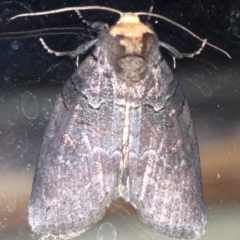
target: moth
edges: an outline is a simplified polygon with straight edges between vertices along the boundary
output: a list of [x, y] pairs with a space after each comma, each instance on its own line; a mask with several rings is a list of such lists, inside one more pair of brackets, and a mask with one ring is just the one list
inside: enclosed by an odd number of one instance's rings
[[[29, 207], [29, 223], [33, 232], [46, 236], [56, 236], [60, 238], [70, 238], [79, 235], [88, 229], [103, 217], [107, 208], [113, 200], [120, 197], [135, 207], [142, 221], [158, 232], [172, 237], [188, 239], [200, 237], [204, 234], [207, 222], [204, 207], [201, 178], [201, 174], [198, 145], [187, 101], [177, 81], [159, 51], [160, 46], [167, 48], [174, 57], [192, 57], [200, 52], [202, 48], [194, 54], [182, 54], [172, 47], [159, 41], [158, 37], [149, 26], [140, 21], [139, 17], [142, 13], [120, 13], [120, 18], [117, 23], [108, 30], [100, 34], [98, 38], [86, 43], [68, 54], [73, 57], [90, 50], [90, 53], [67, 82], [58, 98], [46, 131], [37, 164]], [[79, 7], [78, 10], [92, 9], [93, 7]], [[94, 7], [104, 10], [111, 10], [107, 7]], [[48, 48], [48, 52], [54, 52]]]

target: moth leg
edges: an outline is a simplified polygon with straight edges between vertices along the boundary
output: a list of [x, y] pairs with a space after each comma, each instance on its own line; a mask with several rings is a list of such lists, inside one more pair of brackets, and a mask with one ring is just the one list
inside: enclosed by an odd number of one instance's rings
[[55, 51], [48, 47], [44, 40], [41, 38], [39, 39], [44, 48], [45, 49], [46, 49], [48, 53], [53, 54], [56, 56], [71, 56], [69, 57], [74, 58], [81, 54], [83, 54], [87, 51], [93, 46], [97, 43], [98, 39], [95, 39], [85, 43], [76, 48], [75, 50], [71, 51], [59, 52]]
[[164, 48], [168, 50], [170, 53], [173, 59], [174, 65], [174, 69], [176, 66], [176, 58], [179, 59], [181, 59], [185, 57], [188, 58], [192, 58], [196, 55], [200, 54], [204, 47], [207, 41], [207, 39], [203, 39], [205, 40], [203, 41], [201, 47], [199, 49], [192, 53], [181, 53], [175, 48], [168, 44], [164, 42], [159, 41], [159, 46]]
[[81, 13], [79, 12], [81, 11], [76, 10], [75, 11], [79, 17], [81, 20], [82, 18], [82, 22], [84, 23], [92, 29], [98, 31], [102, 33], [103, 32], [107, 32], [109, 29], [109, 25], [107, 23], [99, 22], [90, 22], [84, 19]]
[[[152, 13], [153, 12], [154, 4], [153, 0], [151, 0], [151, 5], [150, 5], [148, 13]], [[149, 22], [151, 18], [150, 14], [147, 19], [147, 22]]]

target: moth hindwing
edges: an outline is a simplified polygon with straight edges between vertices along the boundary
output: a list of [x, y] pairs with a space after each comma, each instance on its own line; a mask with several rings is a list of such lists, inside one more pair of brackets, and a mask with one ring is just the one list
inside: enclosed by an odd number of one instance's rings
[[57, 236], [61, 238], [71, 238], [80, 234], [88, 229], [103, 217], [112, 200], [121, 197], [136, 208], [142, 221], [159, 232], [172, 237], [189, 239], [199, 237], [205, 232], [206, 222], [202, 192], [198, 145], [186, 100], [179, 86], [159, 51], [159, 41], [157, 35], [146, 25], [141, 22], [136, 14], [128, 13], [122, 15], [118, 22], [106, 33], [90, 44], [93, 50], [87, 57], [68, 81], [57, 101], [44, 137], [35, 175], [29, 209], [29, 222], [33, 231], [46, 236]]

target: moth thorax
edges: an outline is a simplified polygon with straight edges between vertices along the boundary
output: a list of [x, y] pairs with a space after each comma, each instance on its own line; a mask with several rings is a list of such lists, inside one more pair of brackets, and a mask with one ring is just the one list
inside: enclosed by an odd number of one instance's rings
[[147, 70], [150, 66], [150, 62], [155, 51], [158, 46], [158, 41], [157, 37], [153, 31], [146, 25], [142, 23], [137, 15], [133, 13], [125, 13], [113, 27], [109, 31], [110, 38], [107, 40], [109, 48], [108, 55], [108, 59], [110, 64], [118, 75], [124, 80], [130, 82], [135, 82], [141, 80], [146, 74]]

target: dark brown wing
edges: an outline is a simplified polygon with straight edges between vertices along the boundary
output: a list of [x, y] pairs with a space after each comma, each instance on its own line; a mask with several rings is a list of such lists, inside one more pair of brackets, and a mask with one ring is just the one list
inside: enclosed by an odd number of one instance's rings
[[[198, 147], [197, 141], [194, 130], [187, 103], [177, 82], [173, 79], [172, 75], [164, 61], [160, 65], [162, 73], [159, 85], [163, 86], [163, 80], [167, 84], [166, 91], [163, 91], [162, 104], [163, 108], [159, 110], [155, 110], [150, 106], [144, 106], [138, 109], [132, 109], [130, 116], [131, 121], [130, 126], [131, 131], [130, 140], [131, 151], [129, 164], [130, 186], [130, 196], [131, 202], [138, 210], [141, 220], [159, 232], [177, 238], [198, 238], [204, 233], [206, 225], [206, 219], [203, 200], [201, 181], [201, 176]], [[139, 140], [135, 141], [137, 135]]]
[[[36, 171], [29, 208], [29, 222], [33, 231], [40, 234], [47, 235], [57, 235], [63, 237], [72, 237], [78, 235], [90, 227], [103, 217], [107, 207], [115, 197], [117, 188], [117, 175], [121, 157], [122, 131], [122, 122], [117, 123], [112, 120], [117, 116], [121, 122], [121, 113], [113, 103], [106, 102], [99, 107], [92, 106], [87, 98], [79, 90], [83, 80], [79, 77], [84, 75], [84, 70], [87, 77], [98, 80], [103, 76], [96, 76], [93, 69], [96, 69], [92, 58], [88, 57], [87, 61], [77, 70], [72, 79], [68, 81], [61, 96], [58, 99], [45, 135]], [[92, 69], [86, 71], [86, 66]]]

